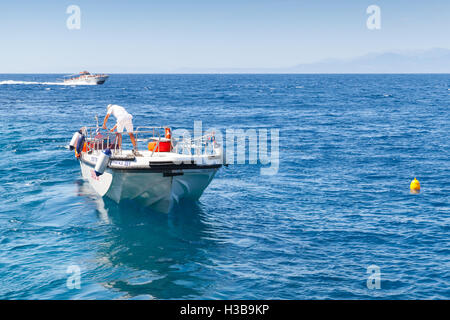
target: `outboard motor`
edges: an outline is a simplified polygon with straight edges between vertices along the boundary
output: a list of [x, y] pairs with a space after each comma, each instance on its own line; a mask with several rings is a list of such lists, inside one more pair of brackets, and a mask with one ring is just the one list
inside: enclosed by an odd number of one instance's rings
[[70, 142], [69, 146], [70, 150], [73, 150], [76, 146], [77, 141], [80, 136], [81, 138], [82, 133], [80, 129], [79, 131], [75, 132]]
[[110, 158], [111, 154], [111, 150], [109, 149], [105, 149], [101, 154], [96, 164], [95, 168], [95, 172], [96, 176], [99, 176], [103, 174], [106, 168]]

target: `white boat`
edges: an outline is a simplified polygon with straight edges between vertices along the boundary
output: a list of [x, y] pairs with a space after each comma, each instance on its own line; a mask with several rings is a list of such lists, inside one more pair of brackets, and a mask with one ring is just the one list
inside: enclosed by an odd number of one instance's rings
[[64, 83], [66, 84], [81, 85], [98, 85], [102, 84], [106, 81], [109, 76], [105, 74], [92, 74], [87, 71], [83, 71], [78, 74], [66, 76], [64, 78]]
[[[166, 127], [139, 127], [134, 133], [138, 144], [148, 143], [147, 150], [134, 153], [130, 150], [124, 150], [118, 145], [115, 133], [100, 132], [99, 128], [83, 127], [72, 139], [77, 135], [76, 142], [71, 141], [71, 146], [75, 147], [75, 153], [80, 163], [82, 175], [99, 195], [108, 197], [119, 203], [125, 200], [133, 200], [156, 211], [168, 212], [183, 199], [198, 200], [224, 162], [222, 147], [215, 142], [214, 136], [207, 135], [197, 139], [181, 139], [177, 140], [171, 137], [170, 129]], [[126, 133], [124, 139], [129, 138]]]

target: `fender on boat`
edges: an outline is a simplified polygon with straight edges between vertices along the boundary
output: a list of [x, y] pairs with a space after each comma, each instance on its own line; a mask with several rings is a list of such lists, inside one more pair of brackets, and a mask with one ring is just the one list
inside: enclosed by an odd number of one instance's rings
[[75, 132], [69, 144], [70, 151], [71, 149], [72, 151], [75, 147], [77, 143], [78, 138], [80, 137], [82, 133], [80, 129], [79, 131]]
[[95, 166], [95, 172], [96, 176], [99, 176], [103, 174], [108, 164], [109, 160], [111, 156], [111, 150], [109, 149], [105, 149], [101, 154]]
[[81, 136], [78, 138], [76, 146], [76, 154], [80, 155], [82, 151], [84, 144], [85, 140], [85, 137], [82, 133]]

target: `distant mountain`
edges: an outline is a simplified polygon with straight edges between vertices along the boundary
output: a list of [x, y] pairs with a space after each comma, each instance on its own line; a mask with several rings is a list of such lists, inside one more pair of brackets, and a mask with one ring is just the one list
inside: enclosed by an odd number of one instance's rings
[[300, 64], [292, 67], [284, 68], [233, 68], [219, 69], [215, 68], [205, 69], [190, 69], [186, 68], [177, 70], [177, 72], [186, 73], [450, 73], [450, 50], [438, 48], [429, 50], [401, 52], [372, 53], [352, 59], [328, 59], [316, 63], [306, 64]]
[[431, 49], [433, 50], [398, 53], [391, 52], [376, 54], [372, 53], [354, 59], [344, 60], [331, 60], [310, 64], [298, 65], [289, 69], [289, 72], [302, 73], [450, 73], [450, 50], [446, 49]]

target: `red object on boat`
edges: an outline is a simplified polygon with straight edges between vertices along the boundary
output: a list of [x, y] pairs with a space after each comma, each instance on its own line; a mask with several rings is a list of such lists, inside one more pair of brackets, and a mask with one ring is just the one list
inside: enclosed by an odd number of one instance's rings
[[165, 138], [170, 139], [171, 139], [171, 129], [169, 128], [165, 128]]
[[160, 140], [159, 145], [157, 148], [156, 146], [158, 142], [157, 141], [153, 141], [148, 143], [148, 149], [149, 151], [162, 152], [170, 152], [171, 150], [171, 142], [169, 141], [161, 141]]

